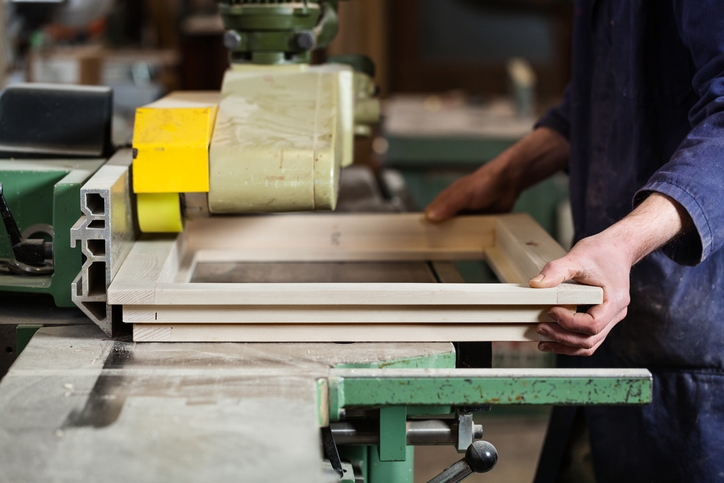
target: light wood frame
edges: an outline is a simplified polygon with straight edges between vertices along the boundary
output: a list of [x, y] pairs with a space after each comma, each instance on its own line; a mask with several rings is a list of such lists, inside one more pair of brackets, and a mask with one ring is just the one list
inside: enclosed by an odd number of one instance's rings
[[[534, 323], [550, 320], [547, 313], [551, 307], [601, 304], [602, 288], [568, 283], [549, 289], [531, 289], [527, 283], [547, 262], [565, 255], [565, 251], [527, 215], [464, 216], [439, 224], [430, 224], [419, 214], [305, 214], [210, 218], [190, 221], [179, 237], [137, 241], [108, 289], [108, 304], [123, 306], [123, 322], [134, 324], [134, 340], [139, 341], [443, 341], [538, 340]], [[198, 262], [296, 261], [392, 261], [418, 261], [485, 260], [503, 283], [475, 284], [449, 283], [189, 283]]]

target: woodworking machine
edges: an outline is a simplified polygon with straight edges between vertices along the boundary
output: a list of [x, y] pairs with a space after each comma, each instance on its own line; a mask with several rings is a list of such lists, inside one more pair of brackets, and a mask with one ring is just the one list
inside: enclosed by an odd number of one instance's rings
[[325, 65], [309, 65], [312, 50], [325, 47], [337, 33], [336, 1], [309, 1], [300, 2], [227, 1], [219, 5], [227, 30], [223, 40], [230, 51], [231, 67], [225, 75], [220, 94], [187, 94], [160, 101], [138, 111], [134, 134], [133, 190], [137, 194], [140, 229], [145, 232], [177, 232], [182, 230], [183, 206], [189, 207], [187, 215], [196, 216], [200, 213], [226, 214], [323, 210], [334, 210], [338, 196], [340, 169], [352, 163], [354, 134], [369, 134], [371, 125], [379, 118], [379, 102], [374, 98], [373, 65], [368, 59], [357, 56], [332, 57]]
[[[24, 86], [7, 90], [0, 98], [0, 150], [16, 159], [0, 161], [0, 206], [9, 236], [0, 246], [5, 274], [0, 272], [0, 292], [51, 292], [58, 306], [73, 301], [106, 335], [87, 325], [41, 329], [0, 385], [0, 465], [11, 480], [101, 481], [288, 481], [368, 483], [411, 482], [414, 445], [453, 445], [464, 457], [431, 481], [454, 482], [493, 468], [498, 454], [472, 416], [495, 405], [530, 405], [647, 404], [652, 396], [649, 371], [493, 370], [489, 344], [417, 343], [296, 344], [134, 343], [127, 338], [116, 307], [108, 302], [107, 289], [121, 268], [142, 272], [145, 268], [123, 266], [137, 239], [163, 241], [184, 230], [185, 220], [209, 216], [336, 209], [342, 168], [351, 165], [354, 135], [367, 135], [380, 115], [370, 60], [354, 56], [332, 58], [322, 65], [310, 65], [312, 51], [327, 45], [337, 33], [336, 0], [230, 0], [219, 3], [232, 63], [219, 92], [176, 93], [137, 110], [132, 148], [110, 153], [108, 131], [110, 94], [107, 90]], [[4, 115], [21, 113], [40, 93], [44, 101], [37, 106], [40, 112], [68, 101], [36, 139], [2, 138], [15, 121], [3, 124]], [[381, 211], [401, 210], [381, 195], [375, 178], [366, 169], [347, 168], [341, 186], [358, 176]], [[20, 116], [26, 123], [19, 133], [36, 133], [38, 116]], [[51, 130], [84, 133], [76, 139], [48, 136]], [[444, 278], [420, 260], [425, 276]], [[0, 312], [9, 315], [11, 301]], [[18, 152], [33, 159], [17, 160]]]

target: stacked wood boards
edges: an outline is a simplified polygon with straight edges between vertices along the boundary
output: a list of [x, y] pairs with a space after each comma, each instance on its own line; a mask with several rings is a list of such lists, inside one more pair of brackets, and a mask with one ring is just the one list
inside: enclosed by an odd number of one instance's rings
[[[602, 302], [602, 289], [570, 283], [547, 289], [531, 289], [527, 282], [549, 261], [564, 255], [564, 250], [527, 215], [464, 216], [439, 224], [428, 224], [421, 214], [305, 214], [212, 218], [189, 221], [182, 235], [137, 241], [107, 292], [110, 304], [123, 306], [123, 321], [134, 324], [134, 341], [253, 341], [257, 342], [346, 341], [450, 341], [538, 340], [534, 324], [549, 320], [547, 313], [551, 306], [595, 305]], [[475, 284], [445, 283], [191, 283], [197, 265], [210, 262], [419, 261], [437, 262], [455, 260], [486, 260], [503, 283]]]

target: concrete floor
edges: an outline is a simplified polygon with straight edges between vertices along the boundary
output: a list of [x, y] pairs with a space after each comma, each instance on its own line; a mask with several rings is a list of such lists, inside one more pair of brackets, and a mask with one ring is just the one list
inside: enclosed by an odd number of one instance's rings
[[[487, 474], [475, 474], [466, 479], [464, 483], [494, 483], [498, 482], [515, 483], [529, 483], [533, 480], [548, 421], [548, 412], [518, 415], [512, 410], [510, 414], [499, 416], [487, 415], [482, 418], [476, 418], [476, 423], [482, 423], [484, 428], [484, 439], [492, 443], [498, 451], [499, 459], [495, 468]], [[417, 447], [415, 451], [415, 483], [425, 483], [461, 457], [452, 447]]]

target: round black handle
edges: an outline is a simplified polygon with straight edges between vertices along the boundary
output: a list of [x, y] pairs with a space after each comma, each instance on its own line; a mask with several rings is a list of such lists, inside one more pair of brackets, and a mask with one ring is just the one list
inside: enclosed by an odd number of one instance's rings
[[498, 454], [496, 448], [490, 443], [486, 441], [476, 441], [468, 447], [465, 456], [465, 460], [474, 473], [484, 473], [493, 469], [498, 460]]

